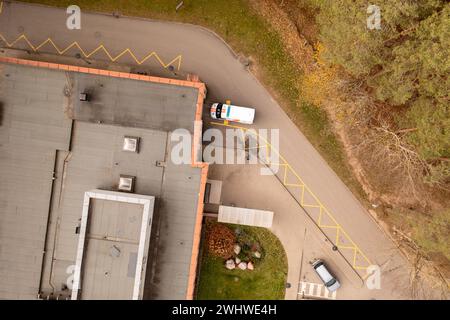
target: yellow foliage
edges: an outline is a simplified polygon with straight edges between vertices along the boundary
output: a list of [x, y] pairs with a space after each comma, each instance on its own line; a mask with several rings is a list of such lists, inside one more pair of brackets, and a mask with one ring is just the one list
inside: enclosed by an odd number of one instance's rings
[[320, 42], [315, 45], [314, 57], [316, 65], [312, 71], [306, 73], [301, 84], [304, 97], [311, 103], [318, 106], [322, 106], [334, 96], [334, 85], [337, 75], [337, 71], [335, 67], [327, 64], [323, 59], [323, 55], [326, 49]]

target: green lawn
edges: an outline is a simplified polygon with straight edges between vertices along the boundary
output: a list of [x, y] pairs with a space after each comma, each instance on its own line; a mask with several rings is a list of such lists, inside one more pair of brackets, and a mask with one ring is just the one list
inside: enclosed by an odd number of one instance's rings
[[[259, 76], [262, 81], [274, 94], [291, 118], [346, 184], [359, 194], [363, 194], [346, 161], [341, 144], [333, 133], [328, 119], [325, 112], [317, 107], [303, 103], [299, 84], [302, 77], [302, 73], [294, 62], [291, 56], [285, 49], [278, 33], [272, 29], [264, 19], [251, 9], [246, 0], [185, 0], [184, 5], [179, 12], [174, 12], [179, 0], [101, 0], [97, 1], [83, 0], [77, 0], [77, 4], [81, 9], [109, 13], [116, 11], [126, 15], [191, 23], [204, 26], [215, 31], [229, 43], [236, 52], [241, 52], [247, 56], [251, 56], [257, 63]], [[63, 7], [73, 4], [71, 0], [28, 0], [24, 1]]]
[[225, 268], [224, 263], [224, 259], [215, 257], [209, 254], [206, 249], [203, 252], [200, 270], [197, 299], [201, 300], [214, 299], [222, 300], [233, 299], [244, 299], [267, 300], [284, 299], [285, 286], [287, 274], [287, 259], [283, 248], [276, 236], [266, 229], [263, 228], [229, 225], [229, 227], [234, 229], [238, 227], [246, 234], [257, 241], [263, 249], [264, 254], [259, 262], [255, 266], [254, 271], [235, 269], [230, 271]]

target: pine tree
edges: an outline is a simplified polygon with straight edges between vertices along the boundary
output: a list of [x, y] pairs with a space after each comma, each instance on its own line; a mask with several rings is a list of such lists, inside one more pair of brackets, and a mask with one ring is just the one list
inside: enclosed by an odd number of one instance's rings
[[[316, 20], [320, 27], [320, 40], [326, 48], [326, 58], [329, 63], [341, 66], [350, 75], [363, 81], [372, 89], [377, 100], [396, 106], [406, 107], [407, 111], [402, 118], [397, 117], [399, 127], [407, 128], [407, 140], [416, 147], [419, 154], [426, 160], [431, 161], [436, 158], [450, 158], [450, 119], [449, 115], [450, 69], [450, 4], [443, 0], [380, 0], [375, 3], [381, 8], [381, 30], [369, 30], [366, 25], [368, 1], [358, 0], [309, 0], [321, 10]], [[449, 171], [448, 161], [439, 162], [439, 175]]]

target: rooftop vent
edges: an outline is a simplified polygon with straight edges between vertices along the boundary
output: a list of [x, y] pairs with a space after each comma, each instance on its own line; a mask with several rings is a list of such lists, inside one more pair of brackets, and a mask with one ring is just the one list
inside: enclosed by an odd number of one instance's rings
[[89, 101], [90, 99], [90, 97], [88, 93], [82, 92], [84, 93], [80, 93], [79, 98], [80, 101]]
[[115, 245], [113, 245], [110, 249], [110, 256], [112, 257], [116, 257], [116, 258], [120, 256], [121, 251], [120, 248]]
[[124, 138], [123, 147], [123, 151], [139, 153], [139, 146], [140, 138], [138, 137], [125, 136]]
[[124, 175], [120, 175], [118, 190], [121, 191], [134, 193], [134, 189], [136, 177], [132, 176]]

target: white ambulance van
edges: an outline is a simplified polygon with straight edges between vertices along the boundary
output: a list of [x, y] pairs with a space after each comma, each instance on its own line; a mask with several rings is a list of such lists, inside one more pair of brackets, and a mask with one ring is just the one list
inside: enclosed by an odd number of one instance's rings
[[254, 119], [255, 115], [255, 109], [251, 108], [237, 106], [220, 103], [214, 103], [211, 107], [211, 117], [214, 119], [220, 119], [247, 124], [253, 124]]

